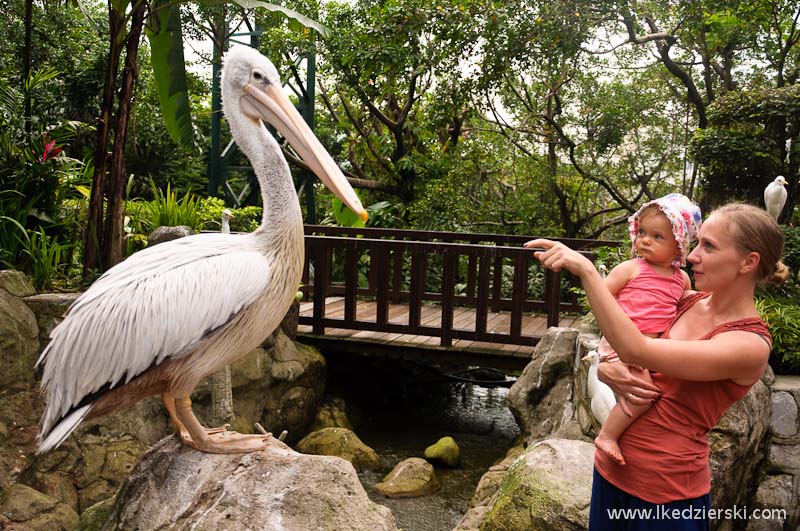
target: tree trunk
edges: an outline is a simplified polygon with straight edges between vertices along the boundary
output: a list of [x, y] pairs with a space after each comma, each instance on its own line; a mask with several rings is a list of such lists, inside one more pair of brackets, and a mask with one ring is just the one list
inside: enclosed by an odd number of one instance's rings
[[108, 7], [109, 11], [110, 45], [105, 84], [103, 89], [100, 114], [97, 126], [97, 137], [94, 156], [94, 170], [92, 178], [92, 187], [87, 218], [87, 225], [84, 241], [84, 254], [83, 275], [87, 276], [94, 270], [101, 270], [105, 269], [100, 262], [102, 245], [105, 186], [108, 154], [107, 154], [116, 87], [116, 79], [119, 62], [124, 43], [125, 21], [124, 13], [118, 13], [109, 1]]
[[211, 390], [212, 406], [212, 426], [219, 426], [232, 423], [234, 419], [232, 389], [230, 366], [225, 366], [223, 369], [211, 375], [209, 381]]
[[131, 105], [134, 97], [134, 86], [138, 76], [137, 54], [148, 4], [145, 0], [140, 0], [134, 5], [131, 17], [131, 25], [126, 44], [126, 54], [119, 99], [107, 195], [108, 201], [103, 237], [102, 254], [105, 267], [110, 268], [123, 260], [123, 198], [127, 179], [124, 156]]
[[[27, 83], [30, 77], [32, 68], [32, 28], [33, 24], [32, 20], [33, 0], [26, 0], [25, 4], [24, 35], [24, 45], [22, 57], [23, 66], [22, 71], [22, 79], [23, 83]], [[32, 129], [32, 113], [31, 94], [28, 90], [24, 91], [25, 96], [24, 107], [24, 124], [26, 139], [29, 141]]]

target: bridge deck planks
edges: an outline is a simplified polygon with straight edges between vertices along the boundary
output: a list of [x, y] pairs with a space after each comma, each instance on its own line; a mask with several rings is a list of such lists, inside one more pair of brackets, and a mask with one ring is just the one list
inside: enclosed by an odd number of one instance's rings
[[[440, 344], [440, 337], [431, 336], [345, 329], [341, 328], [325, 328], [325, 336], [342, 338], [351, 341], [374, 342], [406, 347], [437, 348]], [[518, 357], [529, 358], [535, 347], [529, 346], [456, 339], [449, 349], [470, 351], [506, 357]], [[522, 335], [543, 335], [547, 327], [546, 315], [523, 314], [522, 321]], [[510, 312], [489, 312], [487, 316], [487, 332], [509, 334], [511, 316]], [[454, 328], [470, 331], [475, 331], [476, 310], [472, 308], [455, 307], [453, 319]], [[424, 304], [421, 309], [420, 325], [425, 326], [437, 327], [441, 325], [441, 305]], [[327, 297], [324, 317], [332, 319], [343, 319], [345, 310], [345, 297]], [[356, 320], [374, 322], [377, 314], [377, 302], [360, 300], [356, 304]], [[389, 304], [388, 319], [390, 323], [407, 324], [409, 317], [409, 307], [401, 304]], [[579, 317], [563, 316], [558, 325], [564, 327], [578, 326]], [[299, 315], [311, 317], [313, 310], [313, 302], [301, 302]], [[312, 326], [300, 324], [298, 328], [299, 334], [312, 334]]]

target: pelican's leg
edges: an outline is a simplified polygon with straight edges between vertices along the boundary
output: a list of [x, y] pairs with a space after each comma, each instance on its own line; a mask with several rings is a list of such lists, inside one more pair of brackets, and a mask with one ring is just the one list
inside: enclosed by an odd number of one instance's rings
[[[186, 444], [192, 439], [189, 432], [181, 421], [177, 417], [176, 413], [175, 398], [169, 393], [163, 393], [161, 396], [163, 402], [168, 412], [174, 427], [180, 439]], [[205, 428], [206, 432], [210, 435], [227, 431], [228, 425], [216, 428]]]
[[180, 438], [184, 444], [204, 452], [225, 454], [230, 453], [245, 453], [267, 449], [270, 440], [276, 440], [269, 434], [241, 434], [231, 431], [227, 431], [219, 433], [208, 433], [194, 415], [191, 406], [191, 399], [187, 396], [174, 398], [175, 412], [178, 421], [188, 430], [189, 438]]

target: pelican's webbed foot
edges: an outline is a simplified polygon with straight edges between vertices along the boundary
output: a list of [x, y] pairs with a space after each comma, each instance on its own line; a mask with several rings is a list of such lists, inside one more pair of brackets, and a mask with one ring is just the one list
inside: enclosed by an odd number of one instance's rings
[[241, 434], [233, 431], [229, 431], [225, 428], [209, 430], [202, 426], [193, 413], [191, 406], [191, 401], [189, 397], [184, 397], [174, 400], [175, 418], [183, 428], [178, 430], [182, 443], [203, 452], [224, 454], [237, 453], [246, 453], [265, 450], [269, 445], [271, 441], [276, 441], [271, 434]]

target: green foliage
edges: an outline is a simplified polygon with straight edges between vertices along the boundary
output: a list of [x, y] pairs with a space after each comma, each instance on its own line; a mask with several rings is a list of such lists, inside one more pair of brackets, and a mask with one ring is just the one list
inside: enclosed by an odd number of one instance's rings
[[796, 296], [788, 298], [766, 294], [756, 297], [757, 309], [762, 318], [769, 324], [773, 342], [770, 364], [778, 372], [784, 372], [791, 371], [796, 372], [800, 370], [800, 322], [800, 305], [798, 305]]
[[[221, 227], [221, 218], [223, 210], [227, 208], [222, 198], [210, 197], [199, 199], [198, 208], [198, 212], [202, 225], [202, 230], [213, 231], [219, 231]], [[263, 209], [259, 206], [246, 206], [238, 209], [230, 209], [233, 215], [229, 223], [232, 232], [253, 232], [261, 223]]]
[[69, 256], [67, 251], [72, 248], [73, 244], [62, 244], [57, 237], [48, 236], [43, 228], [33, 231], [26, 230], [21, 225], [17, 225], [18, 232], [16, 236], [19, 240], [22, 254], [19, 258], [20, 269], [31, 275], [35, 287], [40, 290], [51, 288], [56, 277], [63, 275], [65, 269], [69, 263]]
[[365, 226], [365, 221], [357, 214], [351, 210], [337, 197], [333, 197], [332, 204], [333, 213], [338, 225], [345, 227], [351, 227], [356, 228]]
[[800, 226], [793, 227], [787, 226], [782, 226], [784, 234], [784, 251], [782, 260], [790, 269], [791, 274], [795, 281], [800, 281]]
[[175, 192], [168, 183], [166, 187], [166, 192], [162, 192], [160, 188], [156, 187], [155, 183], [151, 183], [155, 200], [143, 204], [141, 225], [148, 233], [160, 226], [187, 226], [198, 232], [201, 227], [201, 219], [198, 212], [199, 198], [188, 192], [180, 200]]

